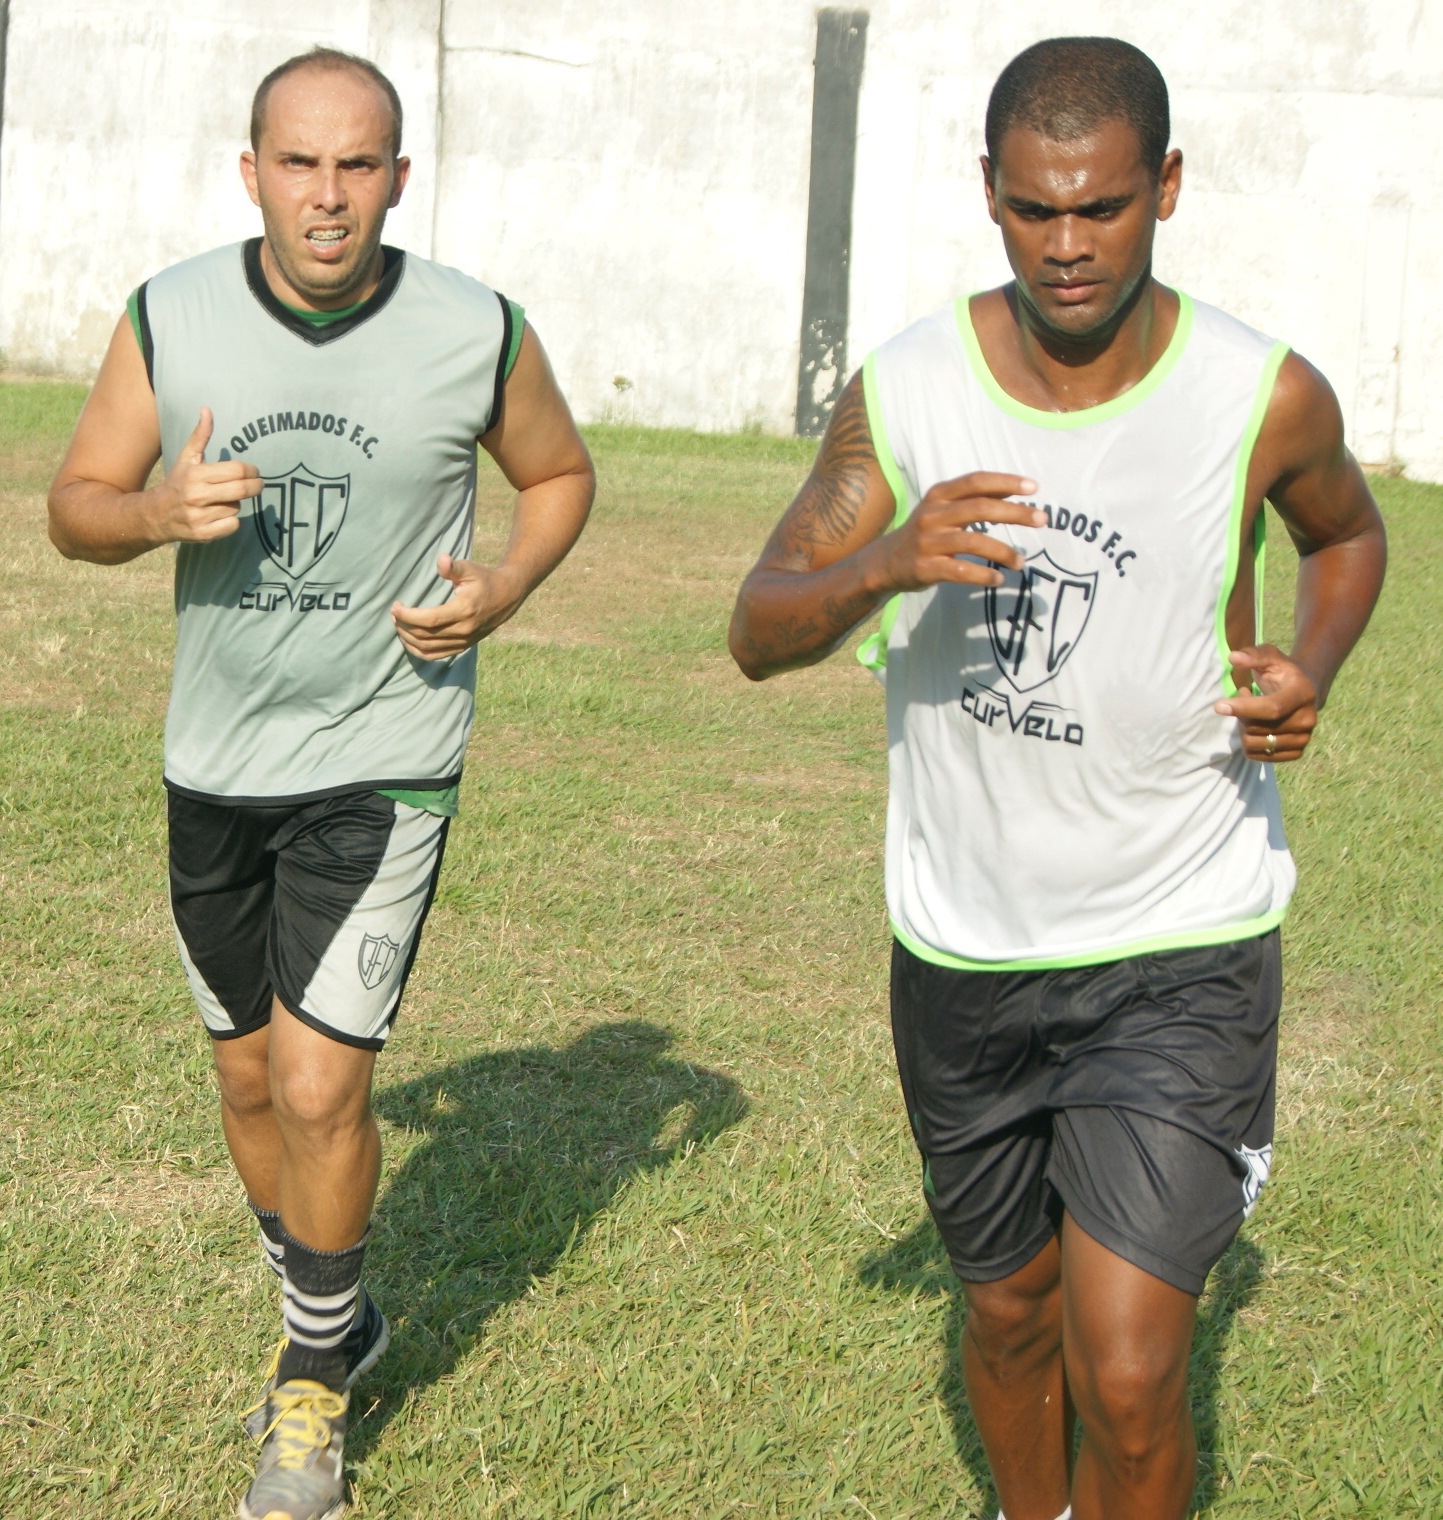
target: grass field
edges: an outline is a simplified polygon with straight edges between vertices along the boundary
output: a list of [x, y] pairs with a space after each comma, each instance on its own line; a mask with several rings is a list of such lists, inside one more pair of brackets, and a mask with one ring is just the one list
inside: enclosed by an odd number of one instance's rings
[[[731, 667], [722, 638], [733, 589], [810, 457], [801, 442], [602, 430], [591, 434], [603, 486], [591, 529], [557, 577], [483, 653], [471, 763], [436, 912], [378, 1089], [388, 1159], [368, 1281], [398, 1327], [393, 1350], [361, 1390], [350, 1446], [358, 1517], [990, 1517], [990, 1490], [954, 1368], [960, 1301], [924, 1209], [893, 1072], [884, 1002], [888, 933], [879, 897], [885, 759], [879, 691], [850, 659], [753, 689]], [[0, 1327], [0, 1516], [227, 1516], [252, 1460], [237, 1419], [276, 1331], [277, 1308], [220, 1141], [205, 1045], [174, 959], [165, 901], [159, 744], [172, 638], [166, 552], [115, 571], [63, 563], [43, 539], [43, 490], [80, 401], [75, 387], [0, 387]], [[1389, 587], [1370, 634], [1339, 685], [1312, 758], [1283, 784], [1303, 884], [1285, 935], [1289, 974], [1275, 1178], [1204, 1300], [1193, 1375], [1204, 1462], [1197, 1507], [1215, 1517], [1443, 1515], [1443, 1348], [1440, 1344], [1443, 833], [1439, 801], [1443, 489], [1378, 481], [1395, 546]], [[503, 497], [493, 489], [480, 512], [483, 550], [504, 532]], [[1285, 609], [1289, 553], [1277, 551], [1269, 595]]]

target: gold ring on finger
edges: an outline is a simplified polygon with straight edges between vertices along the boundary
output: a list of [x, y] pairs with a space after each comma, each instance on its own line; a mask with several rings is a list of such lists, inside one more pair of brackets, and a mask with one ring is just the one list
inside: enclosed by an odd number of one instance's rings
[[1276, 736], [1270, 732], [1266, 737], [1264, 746], [1265, 752], [1269, 757], [1275, 753], [1277, 746]]

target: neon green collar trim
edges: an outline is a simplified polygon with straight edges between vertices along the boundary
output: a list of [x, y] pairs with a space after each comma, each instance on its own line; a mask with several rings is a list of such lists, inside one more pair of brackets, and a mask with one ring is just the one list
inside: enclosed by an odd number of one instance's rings
[[970, 313], [970, 297], [959, 298], [955, 304], [956, 321], [962, 343], [976, 377], [991, 400], [1006, 414], [1033, 425], [1051, 429], [1070, 429], [1108, 420], [1133, 408], [1157, 390], [1175, 365], [1187, 343], [1193, 321], [1193, 303], [1188, 295], [1178, 291], [1179, 309], [1174, 332], [1162, 356], [1137, 384], [1113, 399], [1094, 407], [1065, 412], [1053, 412], [1027, 406], [1009, 395], [1000, 385], [988, 366], [980, 347]]

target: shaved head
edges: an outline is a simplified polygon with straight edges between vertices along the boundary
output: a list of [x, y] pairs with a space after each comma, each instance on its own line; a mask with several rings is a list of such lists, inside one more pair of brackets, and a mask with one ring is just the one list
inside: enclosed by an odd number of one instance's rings
[[260, 83], [253, 99], [250, 123], [250, 142], [253, 150], [258, 150], [264, 128], [267, 103], [274, 86], [288, 76], [303, 70], [324, 73], [349, 73], [373, 85], [385, 99], [391, 119], [389, 147], [393, 159], [400, 155], [403, 115], [399, 95], [391, 81], [375, 64], [364, 58], [334, 48], [316, 47], [310, 51], [290, 58], [273, 69]]

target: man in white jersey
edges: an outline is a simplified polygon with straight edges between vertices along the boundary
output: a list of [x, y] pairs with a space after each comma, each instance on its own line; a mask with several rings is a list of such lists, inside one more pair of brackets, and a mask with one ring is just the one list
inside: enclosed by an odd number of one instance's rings
[[[538, 341], [516, 305], [469, 277], [381, 244], [383, 221], [407, 184], [400, 102], [391, 83], [367, 60], [319, 49], [281, 64], [258, 87], [241, 175], [263, 218], [265, 236], [173, 266], [139, 288], [121, 319], [50, 496], [51, 536], [64, 555], [110, 564], [174, 543], [178, 634], [165, 748], [172, 906], [181, 961], [213, 1044], [225, 1135], [282, 1289], [284, 1334], [247, 1427], [263, 1442], [255, 1479], [239, 1506], [242, 1520], [330, 1520], [346, 1507], [342, 1452], [349, 1388], [386, 1348], [390, 1328], [361, 1285], [361, 1264], [379, 1176], [379, 1136], [369, 1103], [373, 1066], [394, 1019], [436, 883], [472, 716], [476, 643], [509, 618], [570, 549], [585, 523], [595, 486], [590, 461]], [[517, 491], [511, 539], [494, 568], [468, 561], [479, 442]], [[158, 458], [166, 476], [144, 488]]]
[[[872, 355], [841, 396], [812, 472], [741, 589], [730, 648], [754, 680], [824, 659], [874, 609], [887, 609], [860, 656], [885, 676], [891, 776], [886, 851], [895, 1046], [928, 1202], [967, 1297], [962, 1357], [968, 1394], [1007, 1520], [1174, 1520], [1187, 1513], [1197, 1466], [1185, 1378], [1198, 1293], [1256, 1199], [1271, 1162], [1280, 923], [1293, 883], [1271, 766], [1302, 756], [1329, 688], [1379, 594], [1385, 558], [1383, 529], [1325, 379], [1287, 349], [1152, 278], [1153, 233], [1179, 199], [1182, 155], [1170, 150], [1166, 85], [1146, 55], [1115, 39], [1075, 38], [1038, 43], [1007, 66], [988, 103], [984, 189], [1016, 279], [917, 323]], [[1292, 652], [1257, 641], [1256, 578], [1265, 500], [1272, 501], [1301, 554]]]

